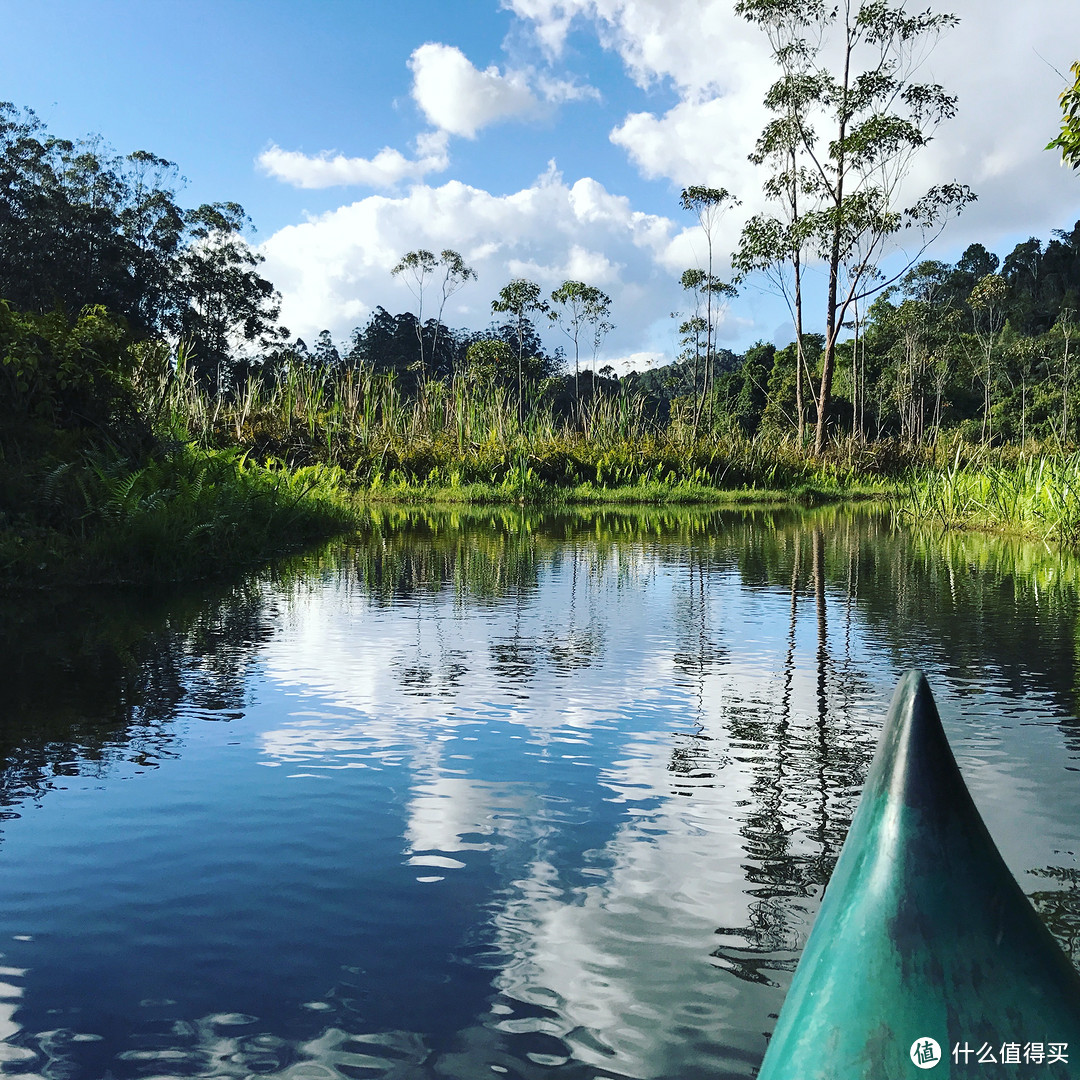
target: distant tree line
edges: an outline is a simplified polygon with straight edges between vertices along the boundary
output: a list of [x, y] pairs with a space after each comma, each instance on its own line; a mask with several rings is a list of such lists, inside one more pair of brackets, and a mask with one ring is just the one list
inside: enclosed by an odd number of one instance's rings
[[[338, 373], [359, 368], [392, 376], [403, 397], [419, 397], [426, 383], [462, 377], [512, 393], [520, 418], [541, 399], [572, 421], [595, 394], [634, 394], [657, 425], [676, 421], [695, 438], [734, 428], [751, 437], [763, 432], [820, 450], [824, 431], [924, 445], [948, 427], [984, 441], [1054, 438], [1063, 443], [1080, 442], [1080, 410], [1076, 358], [1080, 333], [1080, 225], [1019, 244], [1002, 259], [975, 243], [953, 265], [916, 257], [891, 281], [877, 267], [883, 242], [904, 227], [933, 231], [972, 198], [966, 188], [949, 184], [902, 211], [868, 179], [901, 153], [897, 175], [954, 103], [939, 89], [907, 81], [892, 61], [847, 85], [821, 65], [815, 46], [839, 15], [786, 0], [743, 0], [736, 9], [768, 34], [781, 75], [766, 99], [772, 115], [752, 158], [772, 169], [764, 188], [777, 213], [749, 220], [734, 258], [735, 284], [713, 274], [713, 235], [720, 214], [739, 201], [723, 188], [688, 186], [679, 200], [703, 229], [707, 259], [680, 277], [689, 310], [675, 313], [681, 350], [672, 364], [618, 378], [610, 367], [597, 370], [603, 341], [613, 326], [610, 297], [588, 282], [566, 281], [547, 294], [525, 278], [505, 283], [491, 301], [492, 323], [484, 329], [455, 329], [442, 321], [449, 296], [475, 282], [476, 274], [455, 251], [408, 251], [391, 271], [413, 291], [417, 313], [376, 310], [342, 342], [325, 330], [307, 343], [279, 323], [280, 297], [260, 271], [261, 257], [247, 240], [252, 224], [236, 202], [182, 206], [183, 180], [175, 164], [144, 150], [118, 156], [97, 137], [74, 141], [51, 136], [32, 111], [0, 103], [0, 345], [0, 407], [25, 409], [36, 394], [55, 414], [105, 424], [135, 373], [130, 342], [179, 341], [202, 387], [229, 394], [251, 377], [272, 383], [298, 367], [323, 373], [329, 387]], [[763, 272], [790, 304], [796, 340], [783, 349], [761, 342], [741, 355], [717, 346], [717, 327], [740, 279]], [[844, 31], [851, 48], [909, 50], [956, 20], [864, 3]], [[815, 258], [830, 269], [830, 294], [822, 333], [808, 329], [803, 309], [801, 272]], [[1080, 89], [1063, 93], [1063, 134], [1053, 144], [1070, 164], [1080, 157], [1073, 140]], [[844, 134], [824, 148], [805, 123], [806, 116], [832, 117]], [[540, 326], [561, 330], [567, 346], [549, 351], [541, 338]], [[906, 105], [895, 115], [878, 114], [882, 95]]]
[[[509, 386], [516, 377], [510, 359], [523, 354], [527, 376], [532, 382], [555, 376], [563, 364], [561, 352], [548, 353], [533, 322], [495, 324], [483, 331], [455, 329], [432, 317], [422, 324], [412, 312], [392, 314], [379, 305], [363, 326], [355, 328], [347, 340], [335, 342], [329, 330], [322, 330], [310, 345], [301, 337], [266, 352], [255, 369], [270, 380], [294, 363], [317, 369], [331, 379], [342, 370], [365, 367], [382, 374], [393, 374], [403, 395], [414, 396], [423, 380], [440, 381], [472, 372]], [[485, 365], [485, 356], [494, 355], [495, 363]], [[420, 347], [424, 350], [423, 367], [418, 359]]]
[[[924, 259], [878, 295], [863, 313], [853, 306], [847, 339], [837, 344], [830, 413], [834, 431], [862, 439], [897, 438], [909, 445], [928, 444], [944, 429], [959, 429], [970, 441], [1017, 441], [1034, 438], [1076, 445], [1080, 436], [1080, 220], [1067, 230], [1056, 230], [1048, 243], [1033, 237], [1016, 245], [1002, 260], [979, 243], [970, 245], [955, 264]], [[803, 333], [800, 349], [794, 342], [782, 349], [761, 341], [739, 357], [723, 349], [713, 355], [714, 413], [719, 426], [736, 426], [747, 435], [793, 436], [799, 428], [797, 380], [802, 375], [811, 426], [817, 426], [816, 401], [809, 389], [821, 379], [826, 341], [821, 333]], [[631, 379], [632, 384], [674, 402], [688, 399], [695, 382], [693, 357]]]

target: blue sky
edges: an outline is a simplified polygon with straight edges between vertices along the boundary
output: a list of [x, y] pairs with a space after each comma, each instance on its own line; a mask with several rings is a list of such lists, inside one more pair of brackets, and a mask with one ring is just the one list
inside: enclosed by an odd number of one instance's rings
[[[31, 3], [0, 2], [7, 37], [1, 97], [35, 109], [54, 134], [73, 137], [97, 131], [119, 152], [145, 148], [177, 162], [188, 181], [184, 201], [237, 200], [253, 218], [267, 273], [283, 293], [283, 321], [307, 339], [326, 326], [341, 340], [380, 303], [393, 312], [415, 308], [410, 294], [388, 271], [407, 249], [455, 247], [481, 277], [452, 299], [445, 316], [452, 325], [480, 328], [489, 322], [490, 301], [511, 276], [531, 276], [549, 290], [568, 276], [588, 280], [612, 294], [615, 328], [604, 355], [621, 366], [668, 360], [675, 346], [671, 312], [684, 304], [676, 278], [705, 253], [700, 233], [678, 206], [678, 192], [691, 182], [728, 187], [743, 200], [719, 225], [716, 247], [721, 275], [746, 215], [763, 208], [760, 175], [745, 159], [766, 117], [759, 102], [772, 73], [761, 35], [733, 15], [731, 0], [378, 0], [95, 1], [41, 0]], [[1064, 28], [1073, 26], [1076, 0], [1035, 0], [1021, 7], [998, 0], [963, 0], [950, 6], [962, 19], [929, 56], [919, 77], [939, 81], [960, 98], [960, 114], [914, 162], [912, 186], [957, 179], [974, 187], [980, 202], [949, 229], [929, 254], [952, 261], [974, 239], [1004, 255], [1017, 240], [1071, 225], [1080, 215], [1080, 180], [1040, 149], [1056, 131], [1059, 79], [1080, 49]], [[740, 350], [760, 338], [786, 341], [783, 303], [751, 285], [729, 307], [720, 330], [721, 343]], [[561, 342], [553, 329], [544, 333], [551, 348]]]

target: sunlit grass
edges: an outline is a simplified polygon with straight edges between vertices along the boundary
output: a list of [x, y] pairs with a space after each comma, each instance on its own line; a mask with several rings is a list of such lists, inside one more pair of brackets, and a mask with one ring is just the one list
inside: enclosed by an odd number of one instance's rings
[[330, 370], [296, 366], [271, 378], [253, 375], [231, 390], [212, 390], [199, 383], [182, 347], [174, 353], [163, 346], [145, 349], [133, 379], [137, 411], [151, 430], [119, 447], [100, 440], [74, 441], [61, 453], [42, 446], [29, 473], [8, 469], [0, 478], [17, 513], [0, 521], [0, 582], [147, 581], [213, 576], [352, 527], [357, 502], [414, 503], [533, 505], [731, 505], [782, 500], [817, 502], [887, 489], [881, 447], [839, 445], [822, 461], [813, 460], [791, 442], [764, 435], [749, 439], [734, 429], [696, 430], [676, 406], [672, 419], [661, 424], [650, 416], [643, 396], [626, 390], [586, 397], [569, 413], [555, 408], [559, 385], [533, 386], [521, 414], [512, 388], [462, 376], [423, 384], [415, 397], [405, 394], [393, 376], [363, 368]]
[[943, 528], [980, 528], [1010, 531], [1072, 546], [1080, 545], [1080, 454], [1021, 453], [995, 455], [989, 452], [977, 453], [964, 460], [959, 446], [950, 465], [926, 467], [914, 474], [896, 507], [899, 518], [935, 524]]
[[512, 389], [459, 375], [447, 382], [427, 381], [414, 398], [402, 394], [395, 377], [363, 368], [331, 371], [309, 368], [286, 371], [269, 381], [253, 375], [231, 395], [211, 394], [201, 389], [182, 363], [169, 380], [170, 411], [183, 435], [207, 446], [238, 445], [258, 458], [268, 455], [297, 464], [319, 462], [341, 468], [357, 488], [373, 499], [429, 497], [438, 492], [442, 500], [538, 501], [609, 498], [646, 502], [717, 500], [718, 493], [789, 492], [798, 495], [881, 492], [898, 469], [882, 446], [850, 443], [835, 446], [823, 461], [814, 460], [792, 442], [769, 434], [748, 438], [731, 426], [710, 431], [697, 430], [678, 410], [663, 425], [650, 418], [643, 395], [625, 390], [584, 398], [572, 417], [559, 414], [552, 404], [551, 387], [531, 386], [521, 420]]
[[252, 565], [273, 555], [346, 530], [356, 517], [343, 489], [340, 471], [323, 465], [289, 468], [278, 462], [253, 463], [240, 450], [201, 450], [185, 444], [136, 468], [119, 457], [101, 452], [85, 455], [80, 462], [55, 465], [40, 477], [25, 521], [0, 531], [0, 581], [65, 583], [162, 581], [209, 577]]

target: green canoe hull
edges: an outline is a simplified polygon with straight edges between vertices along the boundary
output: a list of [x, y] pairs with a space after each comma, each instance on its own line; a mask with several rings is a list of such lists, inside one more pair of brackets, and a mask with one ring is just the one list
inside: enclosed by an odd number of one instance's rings
[[[919, 671], [909, 671], [898, 685], [861, 800], [762, 1064], [758, 1080], [893, 1080], [910, 1077], [1018, 1077], [1055, 1079], [1080, 1077], [1080, 976], [1038, 917], [999, 854], [961, 778], [926, 681]], [[925, 1039], [933, 1039], [941, 1048], [935, 1065], [925, 1060], [935, 1056]], [[912, 1046], [919, 1042], [924, 1068], [912, 1060]]]

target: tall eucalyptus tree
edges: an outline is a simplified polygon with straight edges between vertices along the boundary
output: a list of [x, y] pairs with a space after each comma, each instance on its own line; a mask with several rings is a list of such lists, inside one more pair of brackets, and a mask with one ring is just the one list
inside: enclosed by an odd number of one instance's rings
[[[766, 104], [776, 117], [765, 130], [759, 151], [788, 162], [770, 182], [787, 199], [792, 191], [805, 198], [787, 228], [777, 234], [771, 251], [758, 252], [757, 262], [785, 262], [804, 239], [828, 267], [824, 352], [818, 393], [814, 453], [824, 451], [836, 362], [837, 337], [850, 309], [857, 301], [897, 281], [918, 259], [952, 213], [957, 213], [975, 197], [966, 186], [953, 181], [933, 186], [904, 208], [904, 186], [915, 153], [930, 141], [939, 123], [955, 115], [957, 100], [937, 84], [915, 81], [915, 73], [930, 44], [959, 21], [954, 15], [923, 11], [909, 15], [902, 0], [737, 0], [735, 11], [764, 31], [780, 76], [766, 95]], [[892, 278], [874, 280], [872, 274], [890, 239], [911, 226], [923, 236], [917, 254]]]
[[707, 252], [707, 264], [703, 278], [697, 278], [695, 286], [687, 286], [687, 273], [681, 279], [685, 287], [692, 287], [704, 293], [706, 304], [705, 327], [706, 338], [704, 375], [700, 395], [696, 403], [693, 424], [696, 435], [712, 381], [714, 326], [714, 297], [734, 295], [735, 290], [733, 286], [717, 279], [713, 273], [714, 252], [713, 247], [714, 232], [722, 214], [728, 205], [738, 205], [739, 200], [725, 188], [714, 188], [698, 185], [693, 185], [681, 191], [680, 202], [682, 208], [694, 213], [705, 236]]
[[416, 315], [416, 333], [420, 355], [419, 367], [421, 384], [425, 381], [426, 368], [423, 335], [423, 312], [424, 296], [427, 279], [435, 272], [439, 261], [433, 253], [425, 249], [418, 249], [405, 254], [391, 270], [393, 277], [402, 276], [417, 301], [418, 309]]
[[433, 362], [438, 363], [438, 343], [444, 310], [447, 300], [470, 280], [476, 280], [477, 272], [465, 263], [460, 253], [451, 249], [444, 249], [441, 253], [437, 264], [443, 271], [441, 284], [440, 305], [436, 319], [432, 351]]
[[180, 302], [177, 292], [178, 260], [186, 234], [184, 214], [176, 202], [177, 187], [183, 182], [175, 164], [141, 149], [126, 156], [130, 196], [120, 215], [121, 228], [129, 246], [132, 275], [140, 284], [134, 300], [132, 319], [143, 331], [162, 330]]
[[609, 296], [598, 288], [576, 280], [566, 280], [550, 294], [551, 306], [549, 317], [569, 338], [574, 348], [575, 402], [580, 403], [579, 380], [580, 335], [589, 327], [593, 328], [594, 360], [603, 336], [612, 325], [606, 320], [610, 312], [611, 301]]
[[420, 355], [420, 383], [426, 381], [427, 355], [425, 350], [423, 313], [425, 292], [428, 280], [442, 270], [440, 286], [440, 302], [433, 332], [431, 355], [433, 365], [437, 363], [437, 349], [443, 314], [447, 300], [465, 284], [477, 277], [476, 271], [466, 265], [461, 255], [452, 249], [444, 249], [439, 256], [425, 249], [418, 249], [405, 254], [391, 270], [393, 277], [402, 276], [417, 301], [416, 332]]
[[492, 301], [492, 312], [512, 315], [517, 341], [518, 364], [517, 387], [519, 425], [524, 423], [524, 352], [526, 333], [532, 314], [547, 314], [550, 305], [542, 298], [539, 285], [529, 280], [520, 278], [513, 280], [502, 288], [496, 300]]
[[978, 349], [980, 361], [975, 367], [984, 391], [982, 438], [988, 441], [993, 439], [992, 393], [994, 381], [994, 363], [1000, 339], [1006, 323], [1006, 306], [1008, 291], [1005, 278], [998, 274], [988, 274], [979, 281], [968, 298], [968, 303], [973, 315], [974, 336]]

